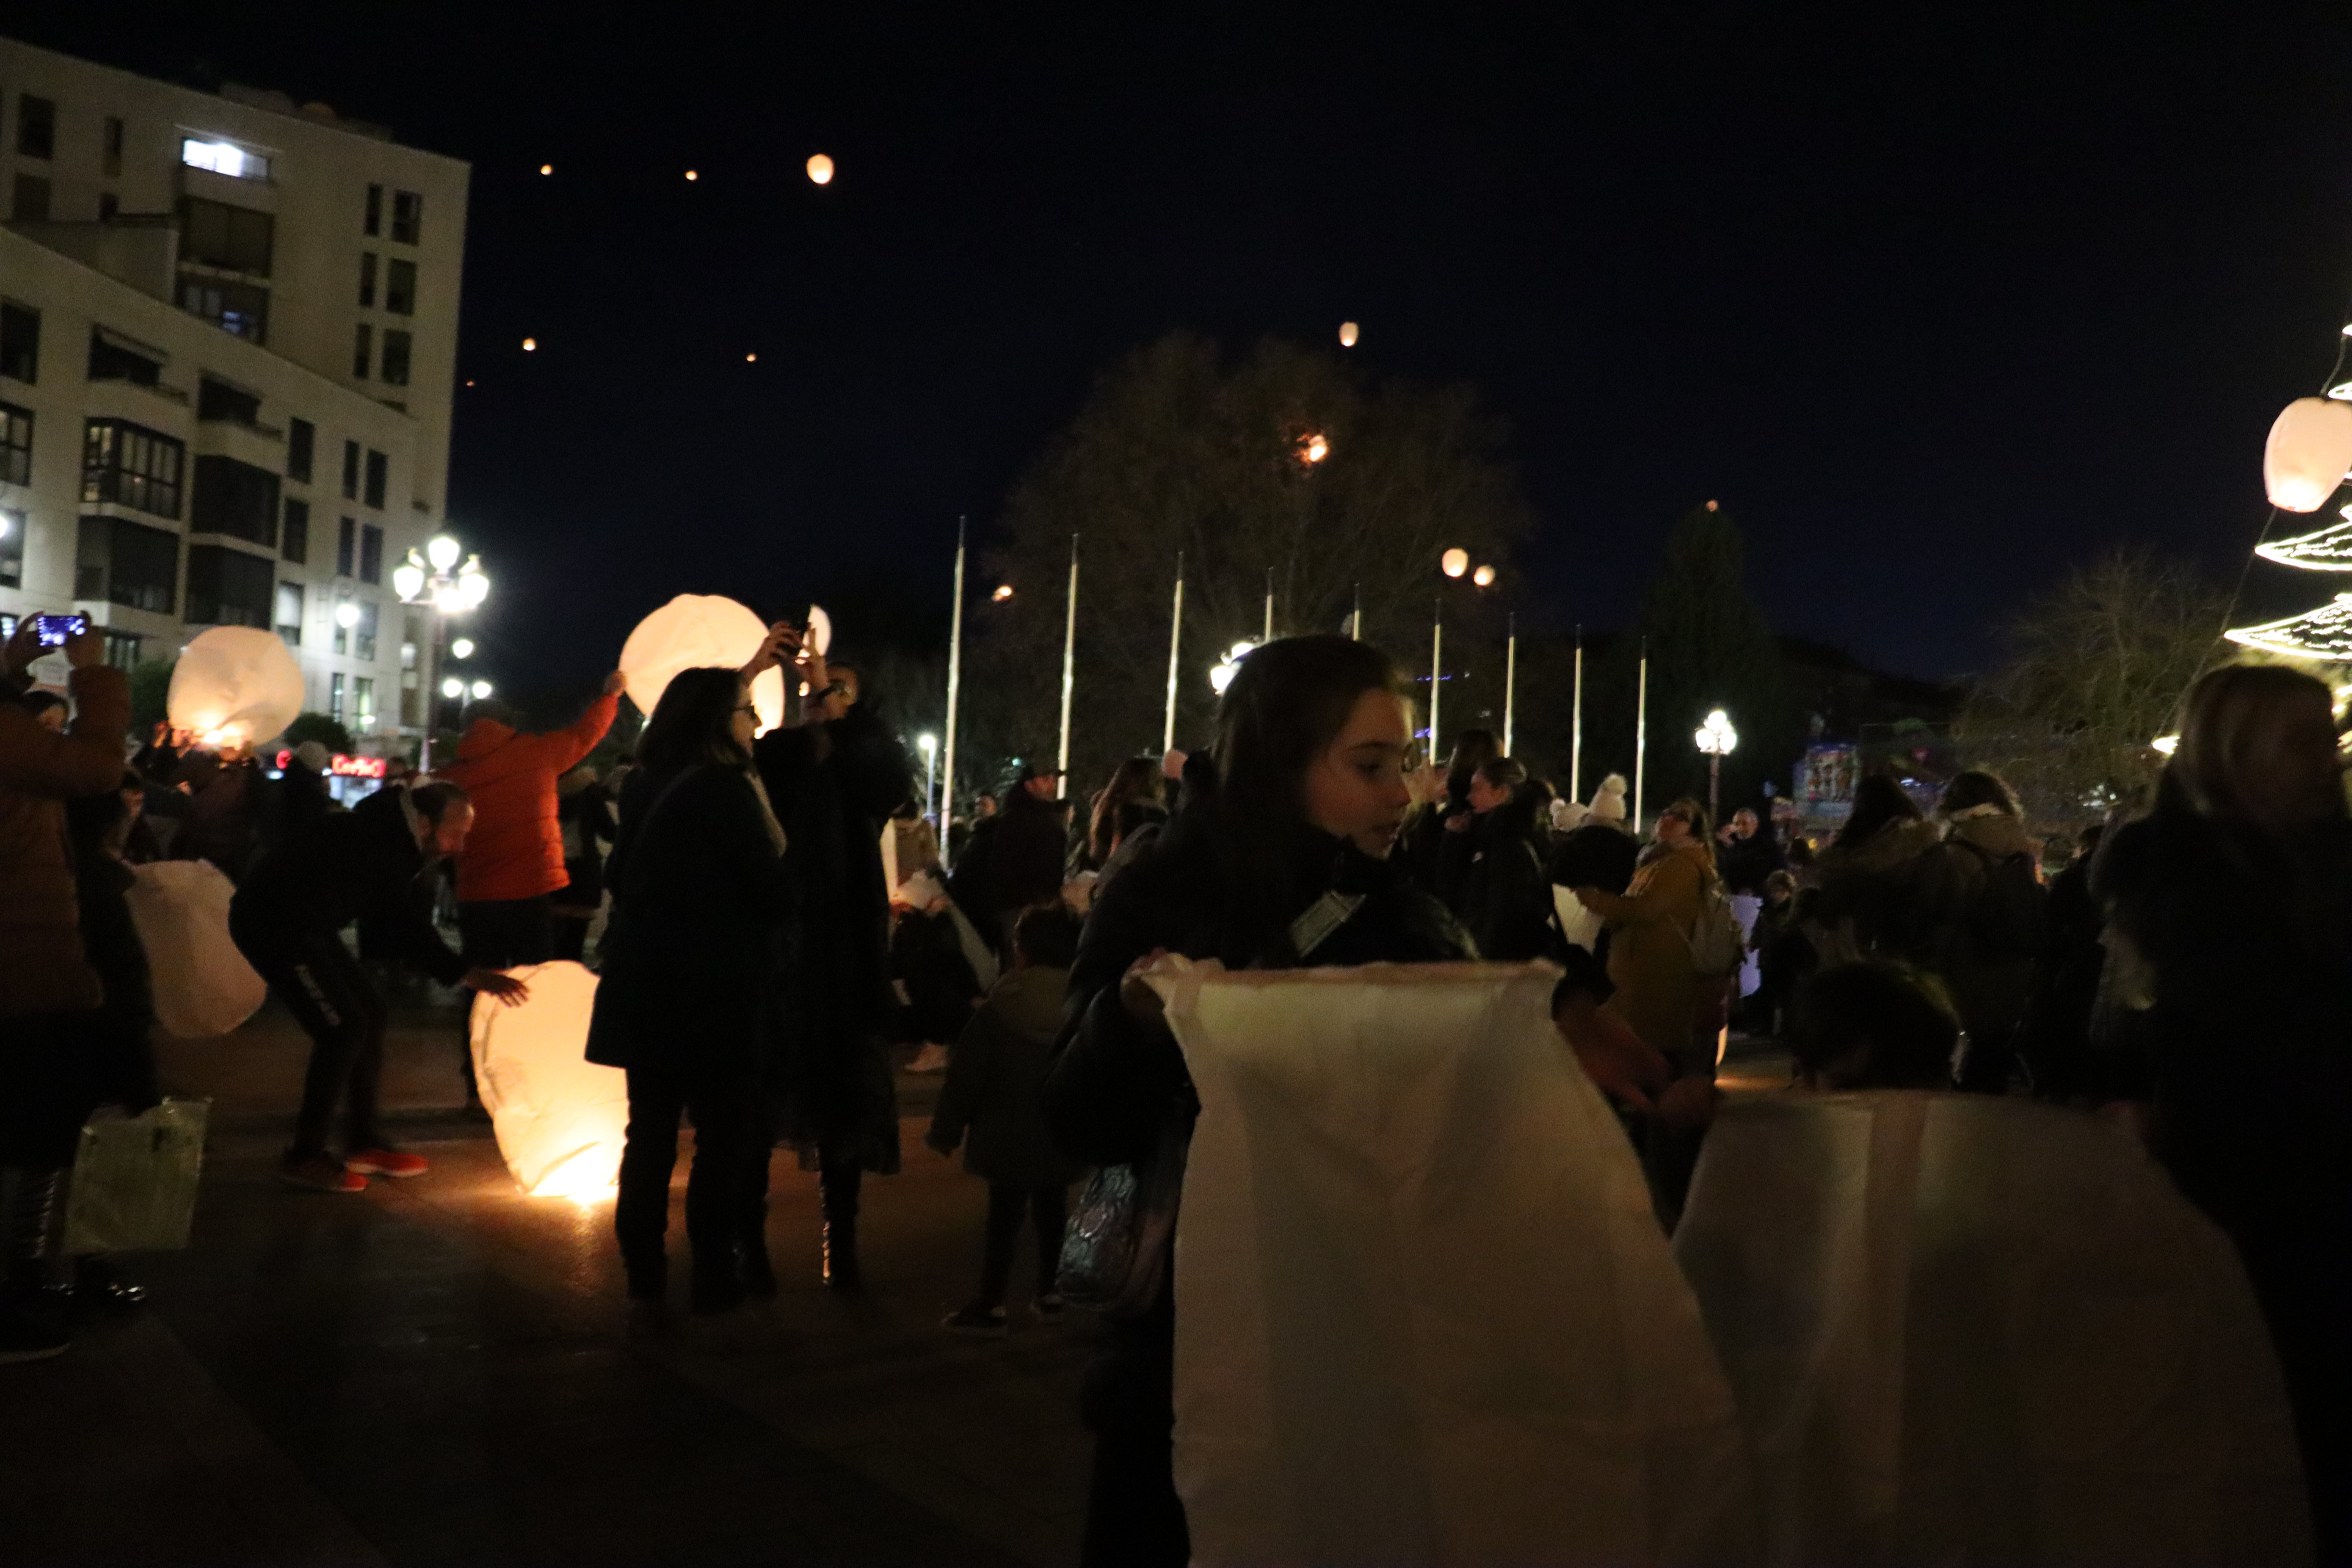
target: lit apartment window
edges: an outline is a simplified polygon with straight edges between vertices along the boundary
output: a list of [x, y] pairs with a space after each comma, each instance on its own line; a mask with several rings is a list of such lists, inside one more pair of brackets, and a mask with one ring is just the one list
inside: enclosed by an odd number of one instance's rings
[[281, 557], [287, 562], [300, 564], [307, 563], [310, 505], [305, 501], [288, 498], [283, 504], [281, 540]]
[[184, 165], [234, 178], [265, 181], [269, 177], [270, 161], [267, 156], [256, 153], [225, 142], [185, 137], [182, 143], [181, 157]]
[[182, 261], [265, 279], [271, 275], [274, 246], [274, 217], [269, 214], [194, 196], [182, 197], [179, 207]]
[[354, 379], [365, 379], [370, 375], [373, 335], [370, 324], [362, 322], [355, 329], [352, 374]]
[[23, 546], [26, 527], [26, 514], [21, 510], [0, 508], [0, 586], [21, 587]]
[[361, 581], [371, 584], [380, 584], [382, 580], [384, 537], [384, 530], [373, 525], [362, 525], [358, 574]]
[[353, 657], [364, 662], [373, 662], [377, 655], [377, 642], [380, 627], [380, 605], [373, 602], [362, 602], [358, 605], [359, 618], [354, 630]]
[[358, 525], [354, 519], [346, 517], [340, 520], [336, 569], [338, 575], [349, 577], [354, 574]]
[[312, 477], [315, 445], [315, 427], [311, 422], [295, 416], [288, 421], [286, 475], [290, 479], [304, 483], [310, 482]]
[[41, 316], [37, 310], [11, 302], [0, 301], [0, 375], [32, 385], [37, 383]]
[[142, 634], [113, 630], [103, 631], [104, 660], [108, 667], [128, 673], [136, 668], [141, 661]]
[[388, 329], [383, 333], [381, 379], [386, 385], [404, 386], [409, 384], [412, 350], [412, 335], [406, 331]]
[[305, 595], [303, 584], [280, 581], [277, 588], [275, 621], [277, 633], [290, 647], [299, 648], [301, 645]]
[[125, 130], [124, 122], [120, 117], [107, 116], [103, 121], [102, 150], [102, 174], [109, 177], [119, 176], [121, 173]]
[[344, 443], [341, 479], [341, 492], [345, 499], [356, 500], [359, 492], [361, 455], [359, 444], [351, 440]]
[[188, 313], [247, 341], [261, 344], [267, 341], [268, 290], [257, 285], [217, 279], [210, 276], [184, 271], [181, 276], [181, 306]]
[[0, 481], [25, 486], [31, 484], [31, 447], [34, 416], [30, 410], [0, 402]]
[[373, 309], [375, 303], [377, 283], [378, 256], [374, 253], [362, 253], [358, 301], [361, 308]]
[[56, 106], [52, 100], [23, 93], [18, 100], [16, 150], [21, 155], [44, 160], [52, 159], [54, 153]]
[[385, 506], [388, 482], [388, 459], [385, 454], [372, 450], [367, 455], [364, 501], [369, 507], [381, 510]]
[[86, 503], [111, 502], [172, 519], [179, 517], [184, 446], [181, 441], [121, 419], [93, 419], [87, 421], [81, 500]]
[[49, 181], [44, 177], [19, 173], [13, 179], [12, 219], [17, 222], [44, 222], [49, 219], [51, 189]]
[[395, 242], [415, 245], [419, 243], [421, 225], [421, 195], [417, 193], [394, 191], [391, 236]]
[[354, 717], [352, 722], [361, 733], [373, 730], [376, 721], [373, 692], [374, 681], [372, 678], [361, 677], [355, 679], [353, 685]]
[[389, 312], [406, 316], [414, 313], [415, 306], [416, 269], [414, 261], [394, 258], [387, 264], [383, 308]]
[[[345, 721], [345, 706], [346, 676], [339, 672], [330, 675], [329, 716], [340, 723]], [[339, 629], [338, 635], [339, 640], [341, 635]]]
[[367, 187], [363, 225], [363, 233], [369, 237], [378, 237], [381, 231], [383, 188], [381, 184], [371, 184]]

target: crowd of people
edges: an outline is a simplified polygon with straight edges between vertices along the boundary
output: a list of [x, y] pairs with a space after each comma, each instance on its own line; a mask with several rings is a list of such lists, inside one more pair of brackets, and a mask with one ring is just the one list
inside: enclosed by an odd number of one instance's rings
[[[426, 1169], [388, 1139], [376, 1099], [388, 1005], [372, 956], [511, 1004], [528, 996], [510, 969], [593, 952], [601, 975], [585, 1055], [625, 1073], [630, 1116], [613, 1222], [634, 1315], [657, 1322], [671, 1293], [665, 1232], [682, 1121], [695, 1129], [685, 1209], [691, 1311], [716, 1315], [780, 1289], [766, 1226], [772, 1152], [790, 1146], [820, 1185], [824, 1286], [857, 1290], [863, 1184], [901, 1168], [897, 1068], [944, 1071], [927, 1143], [988, 1184], [977, 1290], [945, 1323], [961, 1333], [1003, 1332], [1022, 1233], [1035, 1237], [1033, 1312], [1055, 1318], [1068, 1190], [1090, 1167], [1150, 1166], [1184, 1145], [1199, 1106], [1145, 966], [1167, 953], [1242, 968], [1541, 960], [1559, 964], [1554, 1024], [1632, 1138], [1662, 1226], [1676, 1225], [1717, 1108], [1716, 1073], [1733, 1026], [1785, 1042], [1800, 1090], [1907, 1089], [2038, 1097], [2130, 1130], [2237, 1248], [2271, 1330], [2296, 1421], [2322, 1560], [2352, 1552], [2352, 1352], [2340, 1331], [2352, 1215], [2352, 837], [2329, 689], [2283, 668], [2223, 668], [2190, 693], [2179, 746], [2145, 814], [2053, 853], [1999, 776], [1967, 771], [1924, 801], [1884, 775], [1861, 780], [1848, 818], [1820, 846], [1739, 809], [1721, 827], [1690, 797], [1636, 825], [1613, 773], [1589, 802], [1565, 800], [1482, 731], [1461, 734], [1444, 767], [1418, 766], [1408, 684], [1384, 653], [1342, 637], [1279, 638], [1242, 661], [1204, 752], [1130, 760], [1077, 809], [1054, 770], [1027, 763], [940, 848], [903, 750], [850, 669], [779, 623], [747, 666], [684, 670], [659, 695], [627, 767], [600, 781], [587, 765], [627, 685], [617, 673], [573, 726], [534, 735], [511, 712], [478, 705], [447, 767], [393, 784], [346, 812], [326, 800], [312, 757], [269, 781], [250, 763], [156, 742], [126, 764], [127, 689], [88, 636], [68, 642], [69, 705], [26, 688], [32, 645], [11, 642], [0, 676], [0, 1166], [5, 1170], [0, 1360], [56, 1352], [56, 1194], [79, 1128], [98, 1105], [155, 1102], [143, 964], [121, 894], [164, 816], [173, 853], [210, 859], [236, 881], [232, 935], [314, 1045], [283, 1175], [302, 1187], [344, 1193]], [[1189, 1534], [1173, 1478], [1176, 1299], [1166, 1268], [1143, 1309], [1109, 1317], [1081, 1412], [1097, 1442], [1084, 1552], [1088, 1563], [1183, 1563]], [[806, 693], [793, 721], [760, 733], [750, 682], [785, 666]], [[453, 867], [457, 947], [436, 929], [434, 886]], [[66, 1287], [101, 1300], [136, 1294], [101, 1268]]]

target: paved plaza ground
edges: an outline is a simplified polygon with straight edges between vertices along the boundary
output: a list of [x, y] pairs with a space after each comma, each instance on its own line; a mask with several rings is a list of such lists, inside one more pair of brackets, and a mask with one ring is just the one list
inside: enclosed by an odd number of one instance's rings
[[[274, 1005], [232, 1037], [165, 1045], [166, 1083], [214, 1100], [214, 1131], [192, 1247], [130, 1260], [151, 1304], [86, 1331], [65, 1357], [0, 1371], [0, 1563], [262, 1564], [686, 1563], [1065, 1564], [1076, 1560], [1089, 1447], [1075, 1410], [1091, 1324], [1040, 1324], [1015, 1305], [1013, 1333], [999, 1342], [956, 1339], [936, 1325], [973, 1287], [985, 1189], [919, 1142], [936, 1079], [901, 1079], [905, 1173], [867, 1185], [865, 1292], [841, 1297], [818, 1287], [815, 1183], [784, 1152], [775, 1159], [772, 1247], [785, 1285], [778, 1301], [732, 1315], [723, 1331], [628, 1335], [607, 1205], [522, 1197], [507, 1176], [487, 1127], [460, 1114], [454, 1011], [419, 1003], [396, 1013], [386, 1085], [395, 1137], [435, 1162], [428, 1175], [345, 1198], [291, 1190], [273, 1179], [308, 1045]], [[683, 1161], [673, 1194], [673, 1253], [682, 1278]], [[1753, 1058], [1742, 1082], [1762, 1085], [1785, 1068]]]

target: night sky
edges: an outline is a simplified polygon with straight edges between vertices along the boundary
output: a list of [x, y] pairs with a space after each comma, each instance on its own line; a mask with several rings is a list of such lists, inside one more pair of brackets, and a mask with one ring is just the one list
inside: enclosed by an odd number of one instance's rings
[[[2065, 567], [2116, 542], [2144, 542], [2235, 577], [2263, 517], [2259, 452], [2270, 419], [2326, 372], [2352, 294], [2352, 12], [2317, 6], [1633, 6], [1591, 21], [1468, 9], [878, 7], [59, 4], [15, 4], [0, 27], [33, 42], [197, 86], [233, 79], [331, 103], [475, 165], [451, 513], [498, 578], [485, 643], [510, 689], [586, 688], [642, 612], [677, 591], [727, 592], [778, 614], [816, 596], [896, 612], [893, 636], [943, 640], [955, 516], [986, 538], [1013, 479], [1110, 361], [1171, 328], [1328, 342], [1353, 318], [1370, 369], [1475, 384], [1506, 421], [1542, 531], [1525, 559], [1541, 615], [1604, 627], [1627, 618], [1676, 513], [1717, 497], [1748, 530], [1752, 588], [1772, 621], [1896, 670], [1944, 677], [1985, 666], [1999, 623]], [[2282, 614], [2320, 601], [2310, 578], [2259, 567], [2253, 605]], [[801, 172], [816, 151], [840, 167], [823, 190]]]

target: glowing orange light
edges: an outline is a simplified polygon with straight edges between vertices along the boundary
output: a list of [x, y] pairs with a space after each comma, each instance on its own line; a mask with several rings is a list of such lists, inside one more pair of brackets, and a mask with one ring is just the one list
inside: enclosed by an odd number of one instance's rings
[[689, 182], [695, 182], [699, 178], [697, 171], [690, 169], [684, 174], [685, 179]]
[[745, 356], [746, 363], [756, 363], [757, 357], [756, 353], [749, 353]]
[[538, 346], [535, 338], [526, 337], [522, 342], [521, 346], [524, 352], [535, 352]]
[[1359, 340], [1360, 329], [1358, 322], [1350, 321], [1342, 322], [1339, 330], [1339, 340], [1343, 347], [1353, 347]]
[[1452, 578], [1459, 578], [1467, 571], [1470, 563], [1467, 552], [1460, 547], [1447, 549], [1441, 557], [1441, 567], [1445, 575]]
[[553, 173], [551, 164], [543, 163], [540, 168], [539, 173], [543, 176], [551, 176]]
[[1496, 575], [1495, 568], [1490, 564], [1479, 564], [1473, 575], [1473, 581], [1479, 587], [1492, 586]]
[[805, 167], [808, 177], [814, 183], [820, 185], [828, 184], [834, 176], [835, 169], [834, 162], [828, 155], [819, 153], [814, 155], [808, 160]]
[[470, 379], [466, 382], [467, 387], [471, 387], [475, 385], [475, 382]]
[[1000, 584], [992, 595], [992, 601], [1001, 603], [1013, 596], [1014, 589], [1009, 584]]
[[1300, 457], [1303, 461], [1310, 465], [1321, 463], [1329, 454], [1329, 445], [1325, 436], [1319, 433], [1313, 433], [1302, 437], [1300, 445]]
[[1705, 510], [1711, 512], [1718, 510], [1718, 502], [1714, 500], [1709, 500], [1705, 504]]

